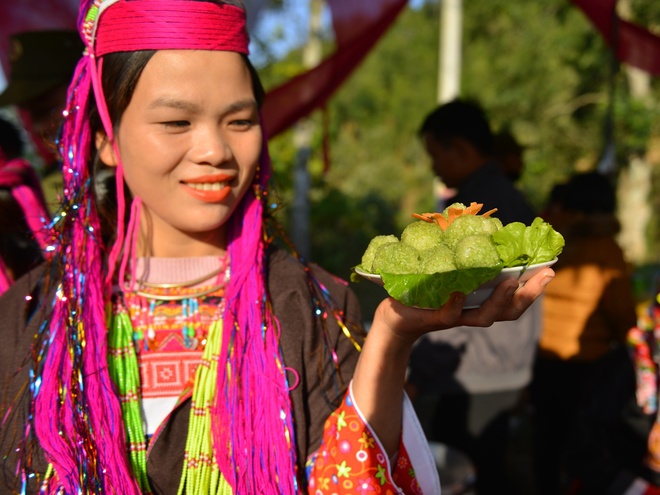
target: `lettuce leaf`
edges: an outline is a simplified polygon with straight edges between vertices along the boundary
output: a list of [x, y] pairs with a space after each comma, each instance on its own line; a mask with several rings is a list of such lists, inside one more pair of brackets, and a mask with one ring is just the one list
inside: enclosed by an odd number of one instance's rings
[[424, 308], [438, 308], [447, 302], [452, 292], [461, 292], [468, 295], [481, 285], [497, 276], [502, 268], [502, 264], [491, 267], [471, 268], [431, 274], [395, 274], [381, 273], [384, 287], [390, 296], [406, 305]]
[[553, 229], [551, 225], [538, 216], [529, 227], [519, 222], [510, 223], [500, 229], [492, 235], [498, 253], [505, 267], [537, 264], [552, 260], [560, 254], [565, 244], [563, 236]]

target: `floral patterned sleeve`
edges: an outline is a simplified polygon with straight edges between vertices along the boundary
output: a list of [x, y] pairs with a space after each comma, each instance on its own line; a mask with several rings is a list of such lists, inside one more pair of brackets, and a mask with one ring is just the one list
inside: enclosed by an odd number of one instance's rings
[[[325, 422], [323, 440], [320, 449], [308, 459], [307, 466], [308, 487], [310, 495], [377, 494], [433, 495], [439, 492], [439, 482], [431, 483], [427, 480], [424, 484], [431, 487], [425, 491], [421, 487], [411, 458], [402, 436], [397, 455], [393, 459], [389, 459], [379, 440], [363, 417], [353, 399], [350, 387], [340, 406]], [[428, 467], [428, 462], [416, 462], [419, 465]], [[423, 455], [429, 452], [424, 439], [424, 444], [427, 448]], [[422, 455], [423, 461], [429, 460]], [[404, 417], [407, 410], [404, 406]]]

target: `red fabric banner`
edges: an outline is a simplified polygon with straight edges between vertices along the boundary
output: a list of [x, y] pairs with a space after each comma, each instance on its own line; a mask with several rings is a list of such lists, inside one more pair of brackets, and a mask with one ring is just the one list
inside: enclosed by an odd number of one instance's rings
[[643, 27], [620, 18], [616, 14], [616, 0], [572, 0], [572, 2], [584, 12], [612, 48], [618, 60], [656, 76], [660, 75], [660, 36], [656, 35]]
[[337, 44], [340, 47], [345, 47], [352, 43], [353, 38], [360, 36], [370, 26], [376, 24], [386, 15], [386, 11], [406, 3], [393, 0], [359, 1], [335, 0], [327, 0], [331, 10], [333, 27]]

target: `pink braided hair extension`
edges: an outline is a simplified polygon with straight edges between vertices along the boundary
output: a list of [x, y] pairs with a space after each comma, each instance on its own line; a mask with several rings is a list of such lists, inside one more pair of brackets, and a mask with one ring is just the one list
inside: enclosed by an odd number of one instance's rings
[[[140, 492], [129, 467], [120, 405], [107, 366], [106, 318], [105, 311], [108, 292], [103, 282], [103, 255], [99, 217], [93, 200], [88, 165], [92, 137], [88, 119], [90, 91], [95, 74], [95, 59], [88, 55], [80, 60], [71, 86], [59, 145], [63, 162], [64, 198], [62, 209], [54, 219], [54, 229], [59, 235], [52, 266], [55, 276], [61, 283], [55, 302], [49, 330], [49, 346], [41, 383], [36, 390], [34, 401], [34, 430], [48, 461], [54, 466], [55, 476], [49, 484], [49, 493], [56, 493], [60, 486], [67, 494], [109, 492], [136, 495]], [[81, 30], [91, 3], [84, 0], [78, 22]]]
[[12, 278], [9, 273], [9, 271], [1, 257], [0, 260], [0, 295], [7, 291], [12, 284], [13, 283]]
[[[7, 267], [0, 257], [0, 295], [4, 294], [11, 286], [12, 282], [12, 278], [9, 274]], [[0, 163], [4, 164], [6, 159], [5, 155], [0, 147]]]
[[[0, 295], [4, 293], [11, 286], [12, 282], [12, 278], [9, 273], [10, 272], [0, 256]], [[0, 163], [4, 163], [6, 159], [2, 149], [0, 149]]]
[[[221, 471], [237, 494], [266, 493], [281, 493], [291, 495], [298, 493], [296, 475], [295, 442], [288, 388], [279, 345], [279, 334], [267, 300], [265, 281], [264, 203], [250, 189], [230, 219], [229, 230], [229, 251], [231, 266], [231, 274], [223, 323], [223, 344], [219, 361], [228, 365], [219, 368], [218, 386], [212, 424], [216, 457]], [[265, 136], [258, 175], [255, 179], [255, 185], [264, 191], [270, 175], [270, 164]], [[230, 451], [222, 446], [232, 445]]]
[[[34, 238], [43, 251], [46, 247], [48, 239], [46, 230], [46, 226], [49, 220], [46, 204], [40, 184], [33, 167], [24, 159], [16, 159], [5, 161], [2, 153], [0, 150], [0, 188], [10, 189], [13, 197], [21, 208], [26, 222]], [[0, 257], [0, 295], [6, 291], [12, 284], [13, 280], [4, 261]]]

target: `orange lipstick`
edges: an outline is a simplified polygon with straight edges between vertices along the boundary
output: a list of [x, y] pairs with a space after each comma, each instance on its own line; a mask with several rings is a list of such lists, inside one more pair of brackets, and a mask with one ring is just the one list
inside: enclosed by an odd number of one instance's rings
[[230, 183], [235, 177], [223, 174], [217, 174], [215, 175], [209, 175], [188, 179], [182, 182], [187, 192], [194, 197], [206, 203], [217, 203], [225, 200], [231, 191]]

